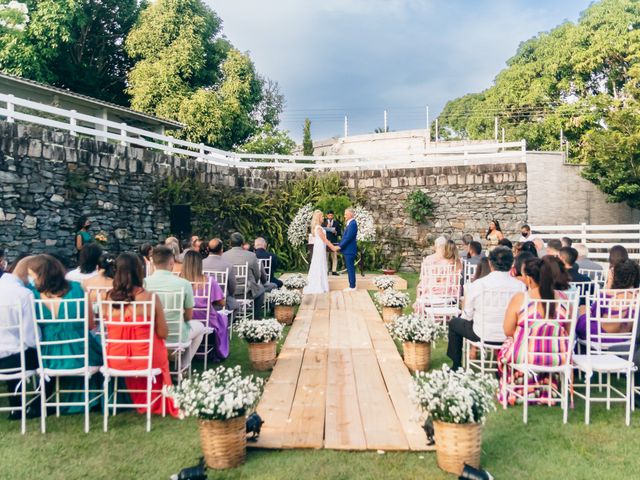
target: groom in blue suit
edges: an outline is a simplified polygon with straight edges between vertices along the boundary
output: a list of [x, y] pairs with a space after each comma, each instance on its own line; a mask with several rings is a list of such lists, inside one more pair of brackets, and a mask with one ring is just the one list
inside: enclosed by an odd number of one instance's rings
[[357, 233], [358, 229], [356, 221], [354, 217], [354, 210], [351, 208], [347, 208], [344, 215], [346, 224], [342, 239], [338, 246], [344, 257], [349, 279], [349, 288], [344, 290], [350, 291], [356, 289], [356, 276], [355, 261], [357, 254]]

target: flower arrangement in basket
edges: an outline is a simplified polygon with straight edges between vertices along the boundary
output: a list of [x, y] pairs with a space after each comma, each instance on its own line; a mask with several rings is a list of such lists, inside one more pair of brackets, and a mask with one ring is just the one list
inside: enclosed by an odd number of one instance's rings
[[400, 316], [386, 326], [393, 338], [403, 342], [404, 362], [412, 372], [429, 370], [431, 348], [431, 344], [446, 334], [447, 329], [441, 322], [437, 322], [430, 318], [422, 318], [420, 315], [414, 314]]
[[211, 468], [219, 469], [236, 467], [244, 463], [246, 455], [246, 416], [256, 405], [263, 391], [264, 380], [253, 376], [242, 376], [240, 367], [228, 368], [221, 366], [201, 373], [194, 372], [190, 378], [183, 379], [180, 385], [169, 387], [168, 392], [181, 412], [181, 417], [198, 417], [202, 450], [207, 464]]
[[374, 296], [375, 300], [382, 308], [382, 317], [386, 324], [394, 320], [402, 314], [402, 309], [408, 305], [409, 301], [409, 294], [405, 292], [401, 292], [394, 289], [389, 289], [382, 292], [377, 292]]
[[263, 320], [245, 320], [238, 323], [235, 329], [239, 337], [247, 341], [249, 348], [249, 355], [252, 366], [255, 370], [263, 371], [272, 368], [276, 360], [276, 353], [277, 341], [282, 338], [283, 329], [283, 325], [275, 319], [265, 319]]
[[427, 416], [433, 420], [434, 424], [438, 466], [443, 470], [460, 475], [465, 463], [476, 468], [480, 467], [482, 425], [488, 412], [495, 410], [494, 398], [499, 384], [491, 375], [459, 369], [454, 371], [444, 364], [442, 369], [431, 372], [419, 372], [415, 374], [412, 385], [411, 394], [413, 400]]
[[297, 274], [293, 274], [283, 279], [283, 285], [286, 289], [293, 290], [302, 290], [307, 284], [307, 280], [305, 276], [299, 273]]
[[266, 298], [267, 301], [275, 305], [274, 310], [274, 314], [276, 319], [287, 326], [293, 322], [294, 316], [295, 306], [300, 305], [302, 299], [302, 295], [299, 291], [282, 288], [267, 293]]
[[396, 280], [392, 277], [387, 275], [377, 276], [373, 278], [373, 282], [376, 287], [381, 291], [392, 289], [395, 287]]
[[102, 246], [106, 246], [108, 242], [108, 238], [105, 232], [98, 232], [100, 233], [96, 234], [94, 238], [96, 242]]

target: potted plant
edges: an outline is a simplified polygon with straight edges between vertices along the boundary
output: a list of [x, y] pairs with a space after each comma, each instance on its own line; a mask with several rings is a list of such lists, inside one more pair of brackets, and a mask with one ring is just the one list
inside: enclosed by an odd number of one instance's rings
[[388, 263], [388, 267], [382, 270], [384, 275], [393, 275], [397, 273], [401, 267], [404, 261], [404, 256], [401, 254], [396, 254]]
[[106, 233], [102, 232], [102, 231], [97, 234], [96, 234], [94, 238], [96, 242], [97, 243], [102, 247], [106, 247], [108, 242], [108, 238], [106, 234]]
[[253, 376], [242, 376], [240, 367], [228, 368], [221, 366], [213, 370], [208, 370], [202, 373], [194, 372], [190, 378], [186, 378], [177, 386], [170, 387], [168, 392], [184, 417], [195, 417], [199, 419], [199, 426], [201, 445], [205, 460], [208, 467], [217, 469], [232, 468], [244, 463], [246, 456], [246, 416], [258, 403], [264, 384], [264, 380]]
[[307, 280], [305, 276], [301, 274], [297, 273], [298, 274], [293, 274], [283, 279], [283, 285], [286, 289], [291, 290], [295, 290], [301, 293], [303, 288], [307, 285]]
[[403, 342], [404, 363], [412, 372], [428, 370], [430, 363], [431, 343], [442, 337], [446, 334], [446, 328], [441, 322], [437, 322], [429, 318], [422, 318], [420, 315], [414, 314], [400, 316], [390, 323], [386, 325], [392, 337], [397, 340]]
[[270, 291], [266, 297], [267, 301], [275, 305], [274, 310], [275, 317], [281, 324], [289, 325], [293, 322], [295, 307], [301, 303], [302, 299], [302, 295], [299, 291], [284, 288]]
[[389, 276], [384, 275], [382, 276], [377, 276], [373, 278], [373, 282], [380, 292], [394, 288], [396, 281], [395, 279]]
[[490, 375], [460, 369], [453, 371], [445, 364], [442, 369], [431, 372], [417, 372], [413, 379], [411, 391], [412, 399], [434, 424], [437, 462], [439, 467], [445, 471], [460, 475], [465, 463], [476, 468], [480, 468], [482, 425], [488, 412], [495, 410], [494, 400], [498, 385], [494, 377]]
[[239, 322], [235, 329], [239, 337], [248, 342], [249, 356], [253, 369], [260, 371], [264, 371], [273, 367], [276, 361], [276, 355], [277, 341], [282, 338], [283, 325], [275, 319], [266, 319], [262, 320], [246, 320]]
[[409, 302], [409, 294], [405, 292], [401, 292], [393, 289], [389, 289], [382, 292], [377, 292], [375, 295], [375, 299], [382, 308], [382, 317], [385, 323], [388, 323], [394, 320], [402, 314], [403, 308], [407, 306]]

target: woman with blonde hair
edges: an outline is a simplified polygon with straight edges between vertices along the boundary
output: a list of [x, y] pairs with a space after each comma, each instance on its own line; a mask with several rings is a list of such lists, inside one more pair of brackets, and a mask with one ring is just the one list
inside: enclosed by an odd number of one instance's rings
[[308, 284], [303, 291], [304, 294], [319, 294], [329, 292], [328, 273], [328, 268], [326, 252], [327, 247], [334, 251], [338, 250], [327, 238], [322, 225], [324, 218], [323, 212], [317, 209], [313, 214], [311, 222], [311, 232], [310, 239], [313, 246], [313, 252], [308, 274]]

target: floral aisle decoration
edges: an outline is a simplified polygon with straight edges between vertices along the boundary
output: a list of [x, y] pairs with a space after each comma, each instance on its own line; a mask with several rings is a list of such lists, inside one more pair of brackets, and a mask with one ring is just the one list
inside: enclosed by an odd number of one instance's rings
[[422, 318], [420, 315], [414, 314], [400, 316], [386, 326], [393, 338], [399, 341], [403, 342], [404, 362], [412, 372], [429, 370], [431, 348], [431, 344], [446, 334], [446, 328], [441, 322], [437, 322], [429, 318]]
[[307, 279], [305, 275], [297, 273], [298, 274], [293, 274], [283, 279], [283, 286], [290, 290], [297, 290], [301, 291], [307, 284]]
[[455, 371], [443, 365], [442, 369], [430, 372], [419, 372], [414, 376], [411, 388], [411, 398], [434, 424], [438, 467], [446, 471], [457, 474], [461, 473], [465, 463], [480, 468], [480, 459], [482, 426], [488, 413], [496, 409], [494, 400], [499, 383], [491, 375], [459, 369]]
[[276, 359], [276, 355], [277, 341], [282, 338], [283, 329], [283, 325], [275, 319], [265, 319], [263, 320], [245, 320], [240, 322], [234, 328], [240, 338], [244, 339], [248, 343], [249, 349], [249, 355], [252, 366], [255, 370], [261, 371], [268, 370], [274, 366]]
[[291, 290], [284, 288], [268, 292], [265, 299], [270, 303], [274, 305], [274, 314], [276, 319], [283, 324], [289, 325], [293, 322], [295, 314], [295, 307], [301, 304], [302, 298], [302, 294], [297, 290]]
[[180, 385], [169, 387], [167, 394], [173, 398], [183, 417], [195, 417], [199, 419], [199, 425], [201, 444], [206, 463], [211, 468], [219, 469], [236, 467], [244, 463], [246, 456], [246, 417], [256, 405], [262, 393], [265, 380], [252, 376], [242, 376], [240, 367], [228, 368], [221, 366], [201, 373], [194, 372], [190, 378], [183, 379]]
[[378, 292], [374, 294], [374, 299], [382, 308], [382, 317], [386, 324], [394, 320], [402, 314], [402, 309], [409, 304], [409, 293], [398, 291], [394, 289], [389, 289], [382, 292]]
[[385, 275], [381, 276], [377, 276], [373, 278], [373, 283], [381, 292], [386, 290], [393, 289], [395, 286], [396, 280], [390, 276]]
[[98, 232], [100, 233], [96, 234], [94, 238], [96, 242], [102, 246], [102, 247], [106, 246], [108, 242], [108, 238], [105, 232]]
[[287, 236], [290, 243], [294, 246], [299, 246], [308, 242], [308, 236], [310, 225], [314, 211], [314, 207], [310, 204], [306, 204], [298, 211], [289, 225], [287, 232]]

